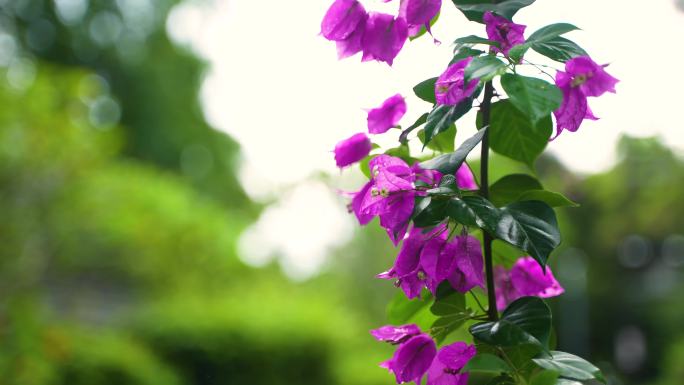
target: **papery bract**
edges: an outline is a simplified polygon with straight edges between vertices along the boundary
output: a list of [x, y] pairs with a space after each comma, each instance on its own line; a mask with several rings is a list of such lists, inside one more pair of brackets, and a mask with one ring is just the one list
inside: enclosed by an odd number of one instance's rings
[[405, 18], [407, 22], [409, 30], [409, 36], [414, 36], [418, 34], [423, 26], [428, 32], [430, 32], [430, 22], [436, 17], [440, 10], [442, 4], [442, 0], [401, 0], [399, 11], [399, 16]]
[[379, 134], [384, 133], [391, 128], [396, 126], [407, 111], [407, 106], [404, 98], [401, 94], [397, 94], [384, 101], [380, 107], [372, 109], [368, 112], [367, 120], [369, 133], [374, 134]]
[[372, 145], [369, 138], [363, 133], [358, 133], [340, 142], [335, 146], [334, 153], [337, 166], [341, 168], [350, 165], [363, 159], [369, 154], [372, 148]]
[[401, 50], [408, 37], [408, 26], [405, 19], [401, 17], [395, 18], [391, 15], [380, 13], [371, 13], [366, 23], [364, 35], [362, 41], [363, 61], [373, 60], [385, 62], [391, 66], [395, 58]]
[[545, 272], [541, 267], [532, 257], [527, 256], [517, 260], [509, 272], [505, 268], [498, 266], [495, 270], [495, 282], [497, 301], [497, 309], [504, 310], [506, 306], [520, 297], [529, 296], [535, 296], [543, 298], [555, 297], [564, 293], [564, 289], [555, 278], [550, 268], [547, 266]]
[[507, 55], [513, 46], [525, 43], [524, 32], [527, 26], [514, 23], [511, 21], [501, 16], [496, 15], [491, 12], [485, 12], [483, 19], [486, 25], [486, 30], [489, 40], [491, 40], [499, 43], [500, 47], [493, 46], [492, 49], [495, 52], [501, 52]]
[[466, 87], [464, 79], [465, 68], [471, 63], [473, 57], [468, 57], [449, 66], [445, 72], [441, 74], [435, 84], [435, 95], [437, 104], [444, 105], [456, 105], [472, 95], [476, 88], [479, 80], [475, 79], [471, 80]]
[[336, 0], [330, 7], [326, 13], [321, 24], [321, 34], [327, 39], [333, 41], [341, 41], [346, 39], [356, 30], [359, 25], [367, 16], [367, 12], [359, 1], [355, 0]]
[[556, 137], [565, 129], [573, 132], [577, 131], [584, 119], [597, 120], [588, 105], [587, 97], [598, 97], [607, 92], [615, 93], [615, 86], [619, 81], [604, 70], [605, 66], [599, 65], [587, 56], [579, 56], [566, 62], [565, 72], [559, 70], [556, 76], [556, 84], [562, 92], [563, 100], [560, 108], [554, 111], [557, 124]]
[[477, 190], [479, 187], [475, 181], [475, 178], [471, 170], [467, 164], [463, 163], [459, 168], [456, 173], [457, 183], [458, 188], [464, 190]]
[[477, 286], [484, 287], [485, 284], [483, 271], [484, 265], [481, 245], [479, 240], [473, 236], [464, 235], [454, 239], [454, 241], [448, 244], [445, 253], [454, 254], [451, 271], [447, 278], [454, 290], [464, 293]]
[[400, 345], [391, 359], [382, 363], [380, 365], [394, 373], [398, 384], [414, 381], [419, 384], [422, 378], [430, 367], [437, 353], [435, 342], [427, 335], [421, 334], [411, 338]]
[[395, 344], [401, 343], [407, 340], [407, 339], [416, 335], [421, 334], [421, 331], [417, 325], [413, 324], [398, 326], [387, 325], [370, 331], [371, 335], [379, 341]]
[[476, 355], [476, 349], [474, 345], [469, 345], [463, 342], [458, 342], [445, 346], [439, 350], [428, 371], [427, 381], [427, 385], [466, 385], [468, 381], [468, 373], [461, 372], [462, 368]]
[[359, 219], [366, 219], [370, 216], [379, 216], [381, 226], [386, 229], [391, 240], [396, 245], [405, 235], [414, 206], [416, 193], [413, 184], [415, 176], [410, 167], [402, 159], [386, 155], [379, 155], [368, 162], [373, 177], [363, 189], [364, 193], [362, 197], [358, 193], [352, 203], [353, 210]]
[[365, 31], [366, 21], [369, 15], [365, 15], [363, 19], [359, 23], [357, 27], [346, 39], [342, 40], [336, 41], [336, 45], [338, 57], [338, 59], [343, 59], [354, 55], [357, 53], [362, 51], [362, 41]]

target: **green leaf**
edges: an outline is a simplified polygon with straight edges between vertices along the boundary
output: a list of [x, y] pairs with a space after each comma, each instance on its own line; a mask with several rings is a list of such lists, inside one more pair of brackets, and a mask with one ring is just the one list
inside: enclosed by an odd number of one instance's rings
[[504, 312], [500, 320], [496, 322], [484, 322], [473, 325], [470, 329], [471, 334], [477, 339], [498, 347], [514, 347], [518, 345], [527, 345], [544, 350], [550, 334], [551, 326], [551, 311], [542, 300], [536, 297], [523, 297], [513, 302]]
[[418, 84], [414, 86], [413, 90], [416, 96], [421, 99], [432, 104], [436, 104], [435, 93], [435, 84], [438, 78], [434, 77], [423, 81]]
[[527, 174], [511, 174], [503, 177], [490, 186], [490, 198], [491, 202], [498, 207], [517, 201], [519, 196], [526, 191], [531, 190], [541, 190], [544, 188], [537, 179]]
[[430, 333], [433, 337], [437, 344], [441, 344], [448, 335], [454, 331], [458, 329], [471, 317], [471, 313], [460, 313], [449, 316], [439, 317], [432, 325], [430, 329]]
[[371, 173], [369, 165], [370, 160], [372, 160], [373, 156], [368, 155], [370, 156], [367, 156], [359, 162], [359, 167], [361, 171], [367, 178], [371, 178]]
[[484, 353], [475, 355], [462, 370], [464, 372], [475, 372], [494, 373], [509, 372], [512, 370], [507, 363], [500, 358], [492, 354]]
[[439, 224], [447, 217], [446, 210], [448, 202], [447, 200], [443, 200], [433, 199], [429, 197], [422, 198], [418, 204], [414, 207], [413, 219], [414, 225], [420, 227], [431, 227]]
[[561, 377], [582, 381], [595, 379], [605, 383], [605, 380], [599, 368], [579, 357], [568, 353], [557, 351], [552, 351], [539, 358], [533, 359], [533, 362], [544, 369], [558, 372]]
[[577, 207], [580, 205], [575, 202], [569, 199], [560, 193], [543, 190], [530, 190], [525, 192], [524, 192], [517, 197], [516, 201], [540, 201], [545, 203], [552, 207]]
[[535, 374], [531, 379], [530, 385], [557, 385], [559, 375], [558, 372], [545, 370]]
[[511, 377], [508, 375], [502, 375], [496, 377], [489, 381], [486, 385], [517, 385], [516, 381]]
[[455, 51], [461, 48], [465, 45], [476, 44], [482, 44], [492, 46], [500, 46], [500, 43], [492, 40], [474, 35], [470, 35], [468, 36], [459, 38], [454, 41], [455, 46], [454, 51]]
[[470, 20], [482, 23], [482, 19], [485, 12], [489, 11], [505, 17], [510, 20], [521, 8], [531, 5], [536, 0], [456, 0], [452, 0], [455, 6]]
[[563, 98], [560, 89], [554, 85], [541, 79], [511, 74], [504, 74], [501, 79], [501, 84], [508, 95], [511, 103], [528, 117], [532, 123], [537, 123], [542, 119], [549, 116], [552, 112], [560, 107]]
[[[411, 41], [415, 40], [421, 37], [427, 33], [427, 28], [423, 24], [417, 34], [413, 36], [410, 36], [409, 39]], [[441, 12], [439, 12], [431, 19], [430, 24], [431, 28], [439, 19]]]
[[434, 137], [431, 141], [426, 144], [425, 141], [425, 130], [418, 131], [418, 137], [421, 142], [428, 148], [432, 150], [444, 153], [453, 152], [455, 147], [456, 127], [452, 124], [447, 130], [440, 133]]
[[546, 263], [551, 252], [560, 245], [561, 237], [555, 213], [551, 207], [544, 202], [536, 201], [523, 201], [513, 203], [504, 207], [500, 210], [501, 214], [494, 233], [496, 237], [513, 245], [522, 250], [527, 252], [543, 267]]
[[580, 29], [573, 25], [566, 23], [556, 23], [558, 24], [553, 24], [543, 27], [536, 31], [527, 39], [525, 43], [514, 47], [509, 53], [509, 56], [513, 61], [518, 62], [529, 48], [535, 49], [535, 46], [543, 45], [547, 42], [551, 41], [560, 37], [561, 35], [571, 31]]
[[410, 155], [410, 150], [407, 144], [401, 144], [400, 146], [386, 150], [384, 154], [400, 158], [409, 164], [412, 164], [417, 160]]
[[466, 313], [465, 294], [454, 291], [452, 291], [442, 299], [438, 297], [430, 309], [432, 313], [438, 316], [448, 316], [461, 313]]
[[387, 306], [386, 310], [387, 318], [390, 324], [398, 325], [407, 323], [410, 320], [422, 309], [428, 306], [431, 302], [432, 298], [429, 292], [425, 291], [421, 297], [416, 299], [410, 300], [406, 298], [405, 294], [399, 290]]
[[470, 138], [465, 141], [456, 151], [449, 154], [445, 154], [424, 162], [420, 163], [421, 168], [429, 170], [437, 170], [444, 174], [454, 174], [463, 163], [468, 155], [481, 141], [488, 128], [483, 128]]
[[456, 51], [452, 59], [449, 64], [450, 65], [469, 57], [476, 57], [485, 53], [484, 51], [474, 49], [467, 47], [462, 47]]
[[526, 39], [526, 44], [534, 45], [534, 44], [546, 42], [562, 35], [569, 32], [580, 29], [572, 24], [566, 23], [557, 23], [543, 27], [531, 34], [527, 40]]
[[533, 167], [534, 162], [546, 147], [553, 130], [553, 123], [550, 115], [534, 124], [508, 100], [502, 100], [491, 105], [490, 138], [490, 148], [500, 154], [527, 164], [529, 167]]
[[426, 123], [428, 115], [430, 114], [427, 113], [423, 113], [411, 126], [404, 130], [402, 132], [399, 139], [400, 143], [405, 144], [409, 143], [408, 142], [408, 135], [415, 129], [421, 126]]
[[464, 80], [467, 84], [472, 79], [480, 79], [481, 82], [486, 82], [505, 72], [506, 68], [506, 64], [494, 55], [487, 55], [485, 56], [475, 57], [466, 68], [464, 74]]
[[539, 297], [523, 297], [513, 302], [506, 308], [502, 314], [502, 319], [510, 322], [518, 326], [523, 330], [538, 339], [544, 346], [548, 346], [552, 326], [551, 319], [552, 316], [549, 307]]
[[[582, 383], [577, 381], [568, 379], [560, 378], [560, 380], [559, 378], [555, 384], [556, 385], [583, 385]], [[535, 385], [537, 384], [533, 384], [531, 385]]]
[[567, 206], [576, 207], [578, 205], [561, 194], [544, 190], [540, 182], [535, 178], [526, 174], [512, 174], [501, 178], [490, 187], [490, 200], [497, 206], [501, 206], [518, 201], [530, 201], [534, 200], [541, 201], [552, 207], [562, 207]]
[[531, 48], [540, 54], [549, 58], [549, 59], [563, 63], [575, 57], [588, 55], [588, 53], [578, 45], [572, 41], [562, 37], [556, 37], [541, 43], [535, 43]]
[[489, 207], [490, 203], [480, 196], [466, 196], [461, 198], [452, 198], [447, 206], [446, 211], [448, 216], [457, 222], [466, 226], [479, 226], [482, 222], [479, 215], [483, 215], [486, 210], [496, 210], [494, 206]]
[[430, 112], [424, 129], [425, 133], [424, 149], [439, 133], [446, 131], [460, 118], [470, 111], [474, 100], [478, 97], [482, 87], [478, 87], [471, 96], [456, 105], [438, 105]]

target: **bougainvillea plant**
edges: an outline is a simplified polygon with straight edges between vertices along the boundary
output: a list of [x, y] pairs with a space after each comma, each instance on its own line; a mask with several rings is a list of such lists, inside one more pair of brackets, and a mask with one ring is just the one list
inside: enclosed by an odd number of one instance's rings
[[[505, 384], [574, 385], [587, 381], [605, 381], [599, 369], [580, 357], [556, 350], [551, 311], [542, 299], [561, 295], [564, 291], [547, 264], [550, 254], [560, 245], [561, 239], [554, 208], [576, 204], [560, 194], [546, 190], [532, 174], [509, 174], [491, 184], [488, 175], [490, 150], [525, 164], [533, 171], [535, 161], [552, 139], [566, 131], [576, 132], [585, 119], [596, 119], [588, 104], [588, 98], [615, 91], [617, 80], [606, 72], [606, 65], [597, 64], [580, 46], [562, 36], [578, 28], [568, 23], [549, 24], [527, 35], [527, 27], [511, 20], [520, 9], [533, 4], [535, 0], [451, 0], [469, 21], [483, 24], [482, 34], [455, 39], [453, 60], [445, 66], [444, 72], [413, 87], [414, 93], [433, 107], [407, 128], [398, 126], [408, 107], [402, 95], [394, 95], [368, 113], [368, 134], [383, 135], [392, 128], [400, 128], [399, 146], [383, 152], [364, 131], [336, 144], [335, 158], [340, 168], [359, 162], [370, 180], [351, 196], [350, 209], [362, 226], [377, 218], [398, 250], [394, 264], [377, 277], [392, 281], [399, 291], [388, 307], [389, 325], [370, 331], [375, 339], [397, 346], [394, 355], [380, 365], [394, 375], [397, 383], [426, 381], [427, 385]], [[368, 12], [358, 0], [335, 0], [322, 20], [322, 36], [336, 43], [340, 59], [362, 53], [362, 61], [375, 60], [391, 65], [407, 41], [427, 33], [441, 12], [442, 0], [400, 0], [397, 15]], [[456, 123], [477, 104], [476, 131], [456, 148]], [[475, 178], [465, 158], [481, 144], [479, 178]], [[427, 153], [411, 154], [409, 140], [420, 140]], [[548, 59], [549, 63], [532, 63], [526, 56]], [[469, 334], [457, 331], [467, 327]], [[539, 76], [522, 75], [528, 71]]]

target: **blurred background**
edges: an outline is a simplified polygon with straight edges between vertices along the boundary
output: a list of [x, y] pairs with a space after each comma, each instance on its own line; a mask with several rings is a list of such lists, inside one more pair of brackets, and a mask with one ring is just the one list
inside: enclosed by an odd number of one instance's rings
[[[372, 341], [366, 330], [386, 323], [385, 306], [396, 290], [372, 276], [390, 266], [396, 251], [376, 224], [358, 229], [336, 191], [358, 189], [364, 177], [358, 169], [336, 171], [330, 151], [337, 140], [365, 129], [365, 108], [373, 107], [395, 91], [409, 97], [408, 121], [430, 108], [408, 95], [411, 85], [439, 73], [449, 57], [450, 46], [422, 38], [406, 46], [391, 72], [384, 64], [336, 61], [334, 47], [316, 34], [329, 1], [299, 3], [245, 0], [0, 0], [0, 384], [45, 385], [391, 384], [394, 379], [375, 364], [390, 356], [392, 348]], [[684, 83], [679, 75], [684, 54], [671, 39], [684, 34], [684, 4], [679, 0], [660, 1], [649, 6], [613, 1], [577, 1], [568, 10], [543, 0], [520, 13], [519, 20], [534, 29], [554, 21], [570, 21], [585, 29], [576, 38], [601, 62], [613, 61], [611, 72], [622, 80], [617, 94], [591, 105], [602, 121], [586, 122], [578, 134], [560, 136], [537, 165], [537, 173], [549, 188], [564, 192], [583, 206], [559, 212], [565, 243], [553, 256], [553, 266], [567, 294], [553, 300], [559, 347], [598, 362], [616, 384], [681, 385], [684, 381], [684, 301], [680, 294], [684, 288], [684, 134], [679, 111]], [[453, 36], [482, 32], [449, 7], [435, 27], [435, 36], [447, 42]], [[512, 171], [529, 172], [522, 166], [495, 156], [493, 178]], [[391, 9], [397, 5], [369, 1], [368, 8]], [[397, 137], [379, 138], [382, 146], [393, 146]]]

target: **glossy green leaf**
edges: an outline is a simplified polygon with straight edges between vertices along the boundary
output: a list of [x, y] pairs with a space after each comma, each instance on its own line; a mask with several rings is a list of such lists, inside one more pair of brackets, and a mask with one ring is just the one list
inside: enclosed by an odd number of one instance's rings
[[438, 78], [434, 77], [423, 81], [418, 84], [414, 86], [413, 90], [416, 96], [421, 99], [432, 104], [436, 104], [435, 93], [435, 84]]
[[399, 325], [407, 323], [410, 320], [422, 309], [428, 306], [432, 302], [432, 298], [429, 292], [424, 290], [420, 298], [409, 300], [402, 291], [398, 291], [394, 297], [387, 306], [386, 310], [387, 318], [390, 324]]
[[432, 313], [438, 316], [448, 316], [460, 313], [466, 313], [466, 307], [465, 294], [454, 291], [451, 291], [449, 294], [442, 298], [437, 298], [433, 304], [430, 309]]
[[436, 320], [432, 325], [430, 329], [430, 333], [435, 340], [436, 343], [441, 344], [448, 335], [454, 331], [458, 330], [472, 315], [468, 313], [459, 313], [453, 315], [441, 317]]
[[493, 151], [510, 158], [524, 163], [531, 167], [538, 156], [543, 152], [547, 145], [553, 129], [553, 123], [550, 115], [534, 124], [508, 100], [503, 100], [492, 104], [491, 110], [490, 135], [490, 146]]
[[502, 375], [494, 378], [489, 381], [486, 385], [517, 385], [516, 381], [511, 377], [508, 375]]
[[519, 201], [539, 201], [543, 202], [547, 204], [551, 207], [577, 207], [580, 205], [575, 202], [569, 199], [562, 194], [555, 192], [548, 191], [544, 190], [529, 190], [519, 195], [516, 200]]
[[441, 133], [446, 131], [453, 126], [456, 121], [464, 115], [471, 109], [474, 98], [469, 98], [454, 106], [448, 105], [439, 105], [434, 108], [427, 118], [427, 121], [424, 130], [424, 148]]
[[408, 136], [412, 131], [426, 123], [428, 115], [430, 115], [428, 113], [424, 113], [410, 126], [401, 132], [399, 140], [401, 144], [407, 144], [408, 140]]
[[525, 174], [511, 174], [503, 177], [490, 186], [490, 198], [491, 202], [498, 207], [517, 201], [519, 196], [523, 193], [529, 190], [542, 190], [543, 187], [539, 181], [532, 176]]
[[450, 65], [469, 57], [476, 57], [481, 55], [485, 53], [484, 51], [474, 49], [467, 47], [462, 47], [454, 51], [454, 55], [452, 59], [449, 64]]
[[455, 151], [451, 153], [442, 155], [430, 160], [422, 162], [420, 165], [423, 169], [433, 170], [437, 170], [444, 174], [454, 174], [463, 163], [468, 155], [481, 141], [488, 128], [484, 128], [468, 139]]
[[504, 73], [506, 69], [506, 64], [494, 55], [487, 55], [485, 56], [475, 57], [466, 68], [464, 74], [464, 78], [466, 83], [473, 79], [478, 79], [482, 82], [488, 81], [499, 75]]
[[401, 144], [400, 146], [386, 150], [384, 154], [400, 158], [409, 164], [412, 164], [417, 160], [410, 155], [410, 150], [407, 144]]
[[533, 33], [527, 38], [526, 43], [531, 44], [542, 43], [551, 40], [564, 34], [579, 29], [579, 28], [571, 24], [567, 23], [557, 23], [548, 25], [539, 29]]
[[535, 374], [530, 380], [530, 385], [557, 385], [558, 381], [559, 374], [554, 371], [545, 370]]
[[551, 252], [560, 245], [561, 237], [555, 213], [551, 207], [544, 202], [536, 201], [522, 201], [513, 203], [500, 209], [501, 215], [494, 231], [496, 237], [513, 245], [520, 249], [529, 253], [541, 266], [545, 266]]
[[[574, 380], [569, 379], [559, 378], [555, 384], [553, 385], [583, 385], [582, 383]], [[531, 384], [534, 385], [536, 384]]]
[[572, 41], [562, 37], [555, 37], [544, 42], [533, 44], [531, 48], [540, 54], [549, 58], [549, 59], [563, 63], [575, 57], [588, 55], [587, 52], [578, 45]]
[[541, 79], [511, 74], [506, 74], [501, 77], [501, 85], [506, 92], [510, 101], [518, 110], [526, 115], [532, 123], [537, 123], [542, 119], [548, 117], [552, 112], [560, 107], [562, 100], [562, 94], [559, 88], [548, 82]]
[[452, 0], [455, 6], [470, 20], [482, 23], [483, 16], [486, 11], [490, 11], [510, 19], [521, 9], [532, 4], [535, 0], [460, 0]]
[[453, 152], [455, 148], [456, 126], [452, 124], [446, 131], [441, 132], [434, 137], [430, 142], [426, 143], [425, 140], [425, 130], [418, 131], [418, 137], [421, 142], [428, 148], [432, 150], [444, 153]]
[[493, 210], [496, 208], [487, 206], [488, 202], [480, 196], [467, 196], [460, 198], [452, 198], [449, 203], [446, 209], [448, 216], [457, 222], [466, 226], [477, 226], [482, 223], [479, 217], [486, 209]]
[[493, 373], [510, 372], [511, 370], [510, 366], [502, 359], [492, 354], [482, 353], [473, 357], [463, 369], [464, 372], [476, 372]]
[[502, 319], [510, 322], [518, 326], [522, 329], [536, 338], [546, 347], [548, 344], [552, 327], [551, 317], [552, 319], [551, 311], [544, 301], [537, 297], [523, 297], [513, 302], [506, 308], [502, 314]]
[[556, 351], [552, 351], [547, 354], [543, 354], [542, 357], [533, 359], [533, 362], [544, 369], [558, 372], [561, 377], [582, 381], [595, 379], [605, 383], [605, 380], [599, 368], [580, 357], [564, 352]]
[[413, 219], [415, 226], [422, 227], [431, 227], [439, 224], [447, 217], [446, 208], [449, 201], [442, 199], [433, 199], [429, 197], [422, 198], [414, 208]]
[[551, 311], [541, 299], [534, 297], [524, 297], [515, 301], [504, 311], [500, 320], [496, 322], [484, 322], [473, 325], [470, 329], [471, 334], [477, 339], [495, 346], [504, 347], [514, 347], [518, 345], [528, 345], [545, 351], [551, 328]]
[[500, 43], [479, 36], [473, 35], [463, 37], [459, 38], [454, 41], [455, 48], [454, 49], [455, 51], [459, 49], [465, 45], [471, 45], [480, 44], [492, 46], [499, 46]]

